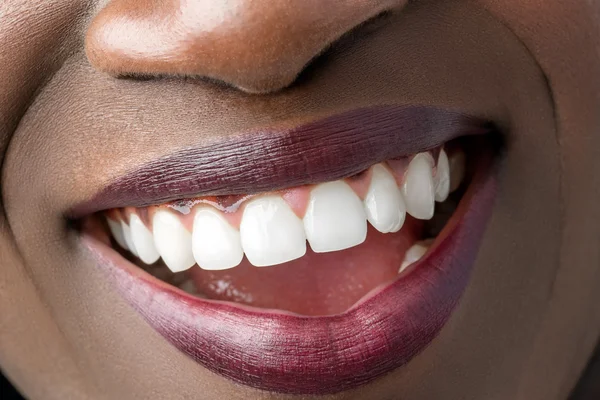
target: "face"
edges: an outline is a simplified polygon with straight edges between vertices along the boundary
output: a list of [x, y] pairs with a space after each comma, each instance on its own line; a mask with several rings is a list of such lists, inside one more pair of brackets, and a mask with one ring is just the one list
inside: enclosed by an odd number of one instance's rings
[[0, 140], [2, 163], [2, 211], [0, 222], [0, 366], [29, 398], [222, 399], [279, 398], [381, 399], [466, 398], [566, 399], [600, 338], [600, 207], [600, 160], [600, 3], [581, 0], [541, 3], [517, 1], [249, 1], [168, 0], [43, 1], [3, 0], [0, 11]]

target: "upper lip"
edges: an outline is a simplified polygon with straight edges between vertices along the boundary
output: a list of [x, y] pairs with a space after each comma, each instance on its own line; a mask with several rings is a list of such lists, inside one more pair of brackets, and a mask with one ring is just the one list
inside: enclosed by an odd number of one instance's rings
[[104, 209], [123, 207], [141, 207], [190, 197], [251, 194], [334, 180], [354, 175], [381, 161], [404, 156], [431, 149], [459, 136], [486, 133], [493, 129], [489, 122], [463, 113], [425, 106], [405, 106], [385, 105], [352, 110], [322, 118], [297, 127], [284, 129], [268, 128], [242, 133], [208, 145], [180, 150], [129, 172], [111, 183], [90, 199], [75, 206], [68, 213], [70, 217], [75, 218]]

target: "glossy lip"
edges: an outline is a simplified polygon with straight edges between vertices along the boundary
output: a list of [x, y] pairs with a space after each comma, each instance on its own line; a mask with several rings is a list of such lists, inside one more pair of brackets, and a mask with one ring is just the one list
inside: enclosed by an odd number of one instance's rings
[[323, 395], [348, 390], [372, 381], [407, 363], [425, 348], [438, 334], [449, 318], [466, 286], [495, 197], [496, 181], [490, 157], [478, 169], [456, 211], [425, 257], [402, 274], [391, 284], [375, 290], [343, 314], [319, 317], [308, 317], [278, 311], [253, 308], [233, 303], [199, 299], [156, 279], [124, 259], [118, 253], [89, 235], [82, 235], [82, 242], [101, 269], [107, 271], [121, 294], [145, 319], [152, 327], [174, 346], [207, 369], [241, 384], [263, 390], [283, 393]]
[[458, 112], [425, 106], [406, 106], [386, 105], [351, 110], [319, 119], [294, 128], [268, 128], [242, 133], [208, 145], [185, 149], [149, 163], [111, 183], [92, 198], [75, 206], [66, 214], [73, 219], [101, 210], [128, 206], [141, 207], [185, 198], [205, 196], [251, 194], [340, 179], [359, 173], [376, 163], [431, 149], [460, 136], [483, 134], [493, 131], [493, 125], [487, 121]]

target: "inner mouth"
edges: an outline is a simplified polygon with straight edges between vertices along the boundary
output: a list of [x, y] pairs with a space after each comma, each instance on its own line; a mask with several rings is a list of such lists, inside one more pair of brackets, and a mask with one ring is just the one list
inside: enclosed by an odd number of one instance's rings
[[157, 278], [200, 298], [240, 303], [260, 308], [281, 310], [304, 315], [317, 316], [343, 313], [369, 293], [411, 271], [411, 266], [425, 255], [454, 212], [469, 183], [478, 140], [464, 136], [427, 151], [378, 163], [356, 175], [335, 181], [289, 188], [280, 191], [240, 196], [222, 196], [187, 199], [142, 208], [126, 207], [102, 211], [84, 219], [84, 228], [131, 262]]

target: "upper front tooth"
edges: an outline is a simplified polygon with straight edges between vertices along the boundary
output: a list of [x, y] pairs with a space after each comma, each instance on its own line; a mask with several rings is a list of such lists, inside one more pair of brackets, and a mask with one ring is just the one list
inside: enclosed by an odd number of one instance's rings
[[420, 219], [432, 219], [434, 212], [434, 202], [435, 192], [433, 178], [433, 173], [431, 156], [425, 153], [418, 153], [411, 161], [407, 170], [403, 187], [404, 197], [406, 204], [407, 212], [415, 218]]
[[192, 248], [194, 257], [197, 263], [201, 268], [209, 270], [221, 270], [231, 268], [236, 266], [243, 260], [243, 253], [240, 238], [240, 233], [228, 223], [218, 210], [213, 209], [209, 207], [205, 207], [198, 210], [194, 218], [192, 238]]
[[130, 222], [131, 238], [140, 259], [147, 264], [152, 264], [157, 261], [160, 256], [159, 255], [154, 243], [154, 239], [152, 234], [139, 217], [135, 214], [130, 214]]
[[303, 225], [301, 221], [282, 198], [277, 196], [255, 198], [245, 206], [240, 226], [240, 231], [242, 247], [250, 263], [256, 266], [268, 266], [283, 263], [303, 256], [306, 251], [306, 237]]
[[129, 249], [125, 240], [124, 233], [120, 222], [115, 221], [108, 217], [106, 219], [110, 230], [116, 242], [123, 248], [127, 250], [129, 250]]
[[191, 235], [186, 229], [180, 221], [178, 217], [167, 211], [161, 210], [155, 213], [153, 220], [153, 229], [155, 244], [158, 251], [166, 265], [173, 272], [179, 272], [188, 269], [195, 264], [192, 251], [191, 240]]
[[449, 161], [446, 153], [443, 148], [441, 150], [438, 159], [436, 174], [434, 179], [435, 185], [435, 201], [442, 202], [446, 200], [448, 196], [450, 188], [450, 172]]
[[383, 233], [396, 232], [401, 228], [405, 220], [406, 206], [402, 195], [392, 174], [381, 164], [377, 164], [372, 169], [372, 176], [370, 185], [364, 201], [365, 208], [368, 221], [379, 231]]
[[314, 252], [324, 252], [342, 250], [362, 243], [366, 238], [367, 231], [366, 216], [362, 202], [350, 187], [344, 181], [336, 181], [317, 185], [311, 192], [308, 207], [303, 220], [307, 238]]
[[132, 239], [130, 227], [122, 220], [121, 221], [121, 228], [123, 232], [124, 239], [127, 245], [127, 247], [134, 255], [138, 256], [138, 253], [136, 249]]

